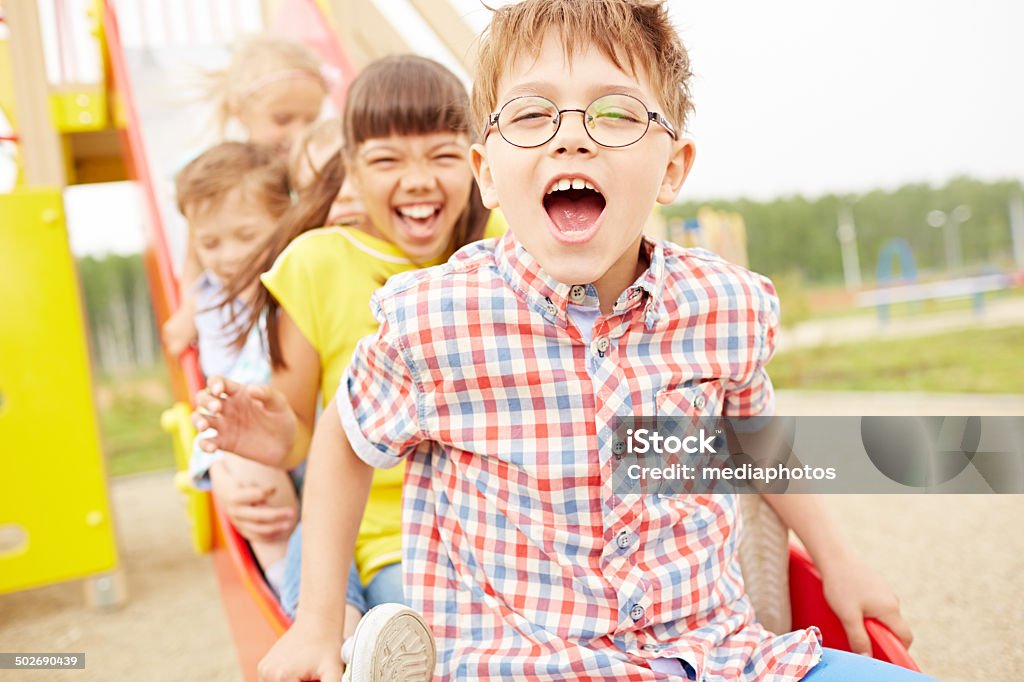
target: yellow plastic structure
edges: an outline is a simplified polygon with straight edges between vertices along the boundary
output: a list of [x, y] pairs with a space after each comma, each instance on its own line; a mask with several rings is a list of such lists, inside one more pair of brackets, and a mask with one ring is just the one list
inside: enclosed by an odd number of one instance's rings
[[190, 421], [191, 408], [186, 403], [177, 403], [163, 413], [161, 419], [162, 428], [171, 435], [177, 471], [175, 478], [175, 487], [186, 497], [186, 510], [191, 524], [193, 547], [197, 553], [208, 553], [212, 547], [212, 530], [211, 526], [212, 510], [209, 492], [196, 490], [192, 485], [188, 473], [188, 465], [196, 432]]
[[60, 191], [36, 189], [0, 195], [0, 299], [4, 302], [0, 321], [0, 593], [113, 571], [118, 562], [90, 377], [90, 370], [78, 285], [64, 224]]
[[[105, 70], [101, 68], [99, 80], [95, 82], [75, 82], [54, 84], [51, 88], [49, 99], [52, 124], [61, 132], [65, 133], [104, 130], [109, 124], [105, 79], [103, 75]], [[105, 46], [100, 19], [101, 14], [99, 2], [91, 2], [88, 7], [72, 6], [66, 9], [58, 8], [58, 11], [80, 12], [85, 11], [89, 29], [87, 38], [77, 37], [88, 41], [88, 51], [98, 56], [102, 65], [102, 51]]]
[[52, 121], [60, 132], [76, 132], [102, 130], [108, 127], [107, 102], [104, 84], [78, 84], [73, 86], [67, 86], [59, 91], [51, 93], [49, 99]]

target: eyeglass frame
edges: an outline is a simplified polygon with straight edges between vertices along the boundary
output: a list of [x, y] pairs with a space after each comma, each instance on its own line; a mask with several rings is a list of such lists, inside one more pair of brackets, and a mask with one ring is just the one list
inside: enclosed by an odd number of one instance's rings
[[[551, 141], [559, 132], [563, 119], [563, 113], [581, 112], [584, 122], [584, 129], [588, 136], [594, 143], [606, 148], [618, 149], [627, 147], [637, 143], [646, 136], [652, 121], [662, 126], [671, 136], [674, 141], [678, 141], [678, 134], [672, 125], [662, 114], [647, 109], [647, 105], [637, 97], [624, 93], [607, 93], [596, 98], [587, 105], [587, 109], [557, 109], [558, 105], [553, 101], [540, 95], [523, 95], [507, 100], [498, 111], [490, 114], [487, 118], [487, 135], [492, 127], [497, 128], [499, 134], [507, 143], [518, 148], [529, 149], [540, 147]], [[607, 145], [595, 139], [586, 125], [586, 110], [597, 101], [613, 95], [627, 97], [639, 103], [647, 113], [646, 127], [643, 133], [634, 141], [624, 145]], [[498, 122], [501, 113], [508, 105], [517, 100], [528, 98], [542, 99], [550, 103], [555, 109], [558, 120], [551, 135], [544, 141], [534, 145], [521, 145], [513, 143], [504, 135]]]

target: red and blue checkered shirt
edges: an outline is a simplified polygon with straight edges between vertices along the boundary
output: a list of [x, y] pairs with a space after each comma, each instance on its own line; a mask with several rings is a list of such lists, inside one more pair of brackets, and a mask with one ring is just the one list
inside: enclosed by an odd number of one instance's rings
[[737, 564], [738, 504], [734, 495], [617, 495], [612, 485], [612, 435], [616, 418], [626, 415], [756, 415], [771, 410], [773, 391], [764, 367], [773, 352], [779, 305], [770, 281], [708, 253], [644, 240], [645, 272], [594, 325], [589, 343], [567, 316], [567, 304], [597, 305], [595, 288], [554, 282], [511, 234], [463, 248], [445, 266], [395, 275], [371, 301], [381, 329], [360, 342], [336, 398], [345, 432], [361, 459], [383, 468], [407, 459], [403, 506], [403, 563], [407, 596], [432, 626], [438, 645], [440, 679], [658, 680], [671, 678], [650, 668], [651, 659], [674, 658], [689, 662], [700, 680], [800, 680], [821, 656], [816, 628], [775, 636], [756, 623]]

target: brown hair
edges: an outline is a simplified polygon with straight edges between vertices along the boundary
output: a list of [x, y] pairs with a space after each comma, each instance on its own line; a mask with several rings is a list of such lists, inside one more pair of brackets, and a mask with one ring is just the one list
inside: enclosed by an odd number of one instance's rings
[[[344, 154], [351, 157], [360, 144], [371, 138], [451, 132], [472, 134], [468, 95], [458, 78], [439, 63], [418, 56], [402, 55], [378, 59], [365, 67], [349, 88], [343, 120]], [[329, 213], [331, 205], [341, 188], [345, 175], [342, 152], [330, 158], [318, 172], [312, 185], [303, 191], [298, 202], [282, 217], [282, 229], [278, 231], [266, 254], [231, 283], [227, 300], [232, 300], [262, 273], [268, 271], [290, 242], [306, 231], [323, 225]], [[252, 326], [258, 323], [262, 310], [266, 309], [269, 352], [273, 368], [286, 367], [278, 334], [279, 305], [261, 284], [253, 300], [248, 323], [235, 342], [240, 348]], [[469, 202], [460, 217], [453, 233], [451, 252], [482, 237], [490, 212], [484, 207], [475, 184]]]
[[575, 55], [593, 45], [622, 71], [629, 70], [636, 77], [639, 68], [645, 72], [667, 118], [681, 133], [692, 106], [689, 81], [692, 75], [687, 51], [670, 21], [665, 3], [661, 0], [525, 0], [496, 9], [479, 45], [478, 67], [472, 95], [473, 120], [483, 124], [498, 105], [498, 83], [509, 64], [524, 56], [537, 57], [548, 34], [553, 32], [562, 43], [565, 56], [570, 63]]
[[225, 142], [208, 149], [183, 168], [176, 177], [176, 195], [178, 207], [182, 214], [187, 216], [197, 210], [203, 210], [211, 204], [221, 200], [234, 190], [240, 189], [247, 199], [259, 202], [276, 219], [283, 215], [291, 206], [290, 188], [286, 166], [273, 150], [251, 143]]
[[[397, 55], [381, 58], [369, 64], [353, 82], [348, 92], [343, 122], [344, 150], [347, 158], [352, 159], [358, 146], [369, 139], [399, 135], [421, 135], [443, 132], [463, 133], [472, 138], [475, 131], [471, 116], [468, 95], [461, 81], [447, 68], [435, 61], [414, 55]], [[490, 211], [484, 207], [474, 182], [469, 202], [459, 219], [452, 236], [451, 252], [482, 237]]]

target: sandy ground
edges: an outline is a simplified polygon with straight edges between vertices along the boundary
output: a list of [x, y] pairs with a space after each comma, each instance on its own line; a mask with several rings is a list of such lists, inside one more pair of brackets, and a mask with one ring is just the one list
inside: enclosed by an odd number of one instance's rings
[[[56, 673], [0, 671], [0, 680], [240, 680], [208, 557], [197, 557], [190, 548], [181, 496], [174, 489], [170, 473], [117, 479], [111, 486], [129, 595], [128, 604], [113, 612], [96, 612], [85, 607], [80, 584], [59, 585], [0, 597], [0, 652], [85, 651], [87, 670]], [[1024, 678], [1024, 538], [1024, 496], [847, 496], [829, 497], [828, 504], [845, 535], [867, 561], [895, 586], [917, 637], [912, 652], [924, 670], [941, 679], [961, 682], [1018, 680]], [[810, 413], [827, 397], [819, 394], [780, 395], [780, 404]], [[873, 397], [841, 398], [833, 396], [830, 402], [836, 412], [878, 402]], [[931, 409], [958, 404], [963, 411], [986, 404], [984, 397], [951, 397]], [[1005, 411], [1017, 411], [1024, 403], [1021, 397], [1004, 396], [989, 399]]]
[[107, 682], [125, 680], [181, 681], [188, 680], [221, 680], [229, 682], [241, 681], [209, 557], [197, 556], [191, 549], [182, 495], [175, 490], [170, 472], [114, 479], [111, 488], [124, 574], [127, 580], [128, 602], [117, 611], [95, 611], [85, 606], [82, 585], [71, 583], [0, 596], [0, 652], [85, 652], [87, 669], [72, 671], [0, 671], [0, 680], [63, 680]]

